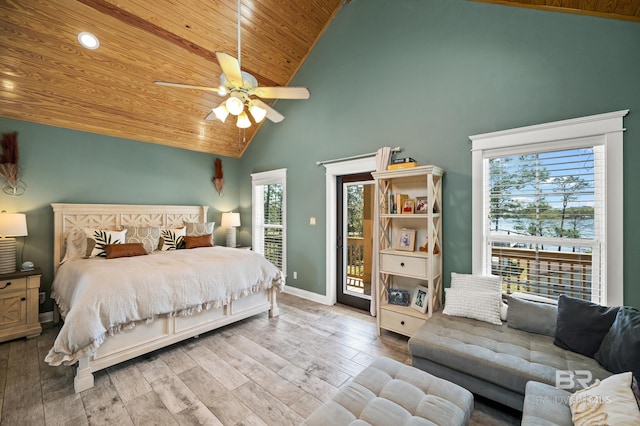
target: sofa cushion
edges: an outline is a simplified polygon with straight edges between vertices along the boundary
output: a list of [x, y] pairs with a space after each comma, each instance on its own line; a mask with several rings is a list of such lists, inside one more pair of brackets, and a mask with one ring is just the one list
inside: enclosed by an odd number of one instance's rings
[[605, 336], [599, 349], [595, 354], [595, 359], [606, 368], [614, 373], [619, 373], [631, 371], [636, 378], [640, 378], [640, 311], [634, 308], [625, 306], [620, 308], [608, 332]]
[[568, 404], [571, 393], [540, 382], [531, 381], [526, 384], [526, 393], [525, 395], [521, 426], [550, 426], [554, 425], [561, 426], [573, 426], [570, 408]]
[[514, 297], [510, 297], [508, 304], [508, 326], [517, 329], [539, 334], [555, 337], [556, 328], [557, 306], [544, 303], [529, 301]]
[[[409, 340], [409, 349], [412, 357], [424, 358], [434, 363], [442, 365], [466, 375], [471, 376], [524, 395], [526, 382], [532, 380], [554, 385], [556, 378], [556, 370], [590, 370], [594, 380], [607, 377], [611, 374], [601, 366], [594, 359], [554, 346], [552, 337], [511, 328], [506, 324], [499, 326], [467, 318], [449, 317], [437, 311]], [[576, 390], [580, 387], [576, 380]]]
[[616, 317], [618, 307], [608, 307], [564, 295], [560, 295], [558, 302], [557, 327], [554, 344], [560, 347], [591, 357], [595, 355]]

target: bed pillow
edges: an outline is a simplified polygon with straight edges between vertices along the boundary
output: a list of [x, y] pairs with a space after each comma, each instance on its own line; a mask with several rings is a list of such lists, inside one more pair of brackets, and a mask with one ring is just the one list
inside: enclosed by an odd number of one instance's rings
[[629, 371], [633, 373], [635, 377], [640, 377], [640, 311], [632, 307], [624, 306], [619, 309], [613, 322], [609, 330], [602, 341], [601, 345], [594, 357], [599, 363], [612, 373], [619, 373]]
[[213, 247], [213, 241], [212, 234], [205, 234], [207, 235], [193, 236], [186, 235], [184, 238], [185, 244], [185, 249], [189, 249], [201, 247]]
[[161, 251], [167, 251], [180, 249], [184, 249], [184, 237], [186, 234], [186, 227], [179, 227], [181, 228], [167, 229], [161, 229], [160, 248]]
[[200, 236], [209, 234], [213, 234], [214, 230], [215, 222], [198, 223], [196, 222], [183, 222], [186, 227], [186, 236]]
[[596, 380], [594, 384], [571, 395], [569, 399], [569, 404], [573, 422], [576, 426], [601, 424], [614, 425], [640, 425], [640, 411], [631, 389], [632, 377], [631, 371], [611, 376], [601, 381]]
[[86, 228], [84, 229], [87, 240], [87, 248], [86, 255], [91, 258], [96, 257], [106, 257], [106, 253], [104, 247], [109, 244], [121, 244], [125, 243], [126, 234], [126, 230], [108, 230], [100, 229]]
[[560, 294], [558, 301], [557, 324], [554, 345], [593, 358], [615, 319], [619, 308], [602, 306], [594, 303]]
[[63, 258], [60, 263], [63, 263], [69, 260], [81, 258], [85, 258], [87, 254], [87, 238], [84, 230], [72, 229], [68, 234], [65, 240], [65, 253]]
[[142, 243], [147, 253], [151, 253], [159, 247], [160, 235], [160, 227], [140, 227], [133, 226], [124, 228], [127, 232], [125, 242], [128, 243]]
[[144, 255], [148, 254], [144, 247], [143, 243], [125, 243], [123, 244], [109, 244], [105, 245], [106, 259], [110, 259], [124, 257], [130, 257]]

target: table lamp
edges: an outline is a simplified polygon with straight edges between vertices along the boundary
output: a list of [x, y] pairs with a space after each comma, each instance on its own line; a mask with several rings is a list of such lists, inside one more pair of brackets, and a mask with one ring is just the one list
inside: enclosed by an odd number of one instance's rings
[[12, 273], [16, 271], [16, 241], [14, 237], [28, 235], [26, 220], [26, 215], [19, 213], [8, 213], [3, 210], [0, 214], [0, 274]]
[[222, 214], [221, 223], [221, 227], [227, 227], [226, 234], [226, 247], [236, 247], [236, 227], [239, 227], [241, 225], [240, 218], [240, 213], [227, 212]]

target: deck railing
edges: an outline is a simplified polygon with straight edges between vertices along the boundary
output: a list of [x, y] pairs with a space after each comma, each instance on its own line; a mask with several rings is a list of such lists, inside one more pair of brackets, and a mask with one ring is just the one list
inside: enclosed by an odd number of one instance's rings
[[364, 239], [360, 237], [349, 237], [347, 243], [347, 276], [350, 282], [352, 279], [361, 281], [364, 277]]
[[503, 276], [503, 293], [509, 294], [518, 291], [524, 291], [556, 299], [560, 294], [564, 294], [586, 300], [591, 300], [592, 255], [588, 253], [578, 253], [514, 248], [492, 247], [492, 274]]

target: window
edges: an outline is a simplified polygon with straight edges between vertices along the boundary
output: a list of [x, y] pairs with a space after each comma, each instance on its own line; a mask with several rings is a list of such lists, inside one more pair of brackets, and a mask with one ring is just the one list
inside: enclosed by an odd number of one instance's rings
[[473, 253], [474, 273], [499, 275], [503, 277], [503, 293], [522, 291], [553, 298], [563, 294], [603, 304], [622, 305], [622, 118], [627, 111], [613, 113], [471, 137], [473, 144]]
[[286, 168], [272, 171], [252, 174], [252, 204], [253, 208], [252, 217], [253, 221], [252, 232], [253, 250], [261, 254], [286, 274]]

